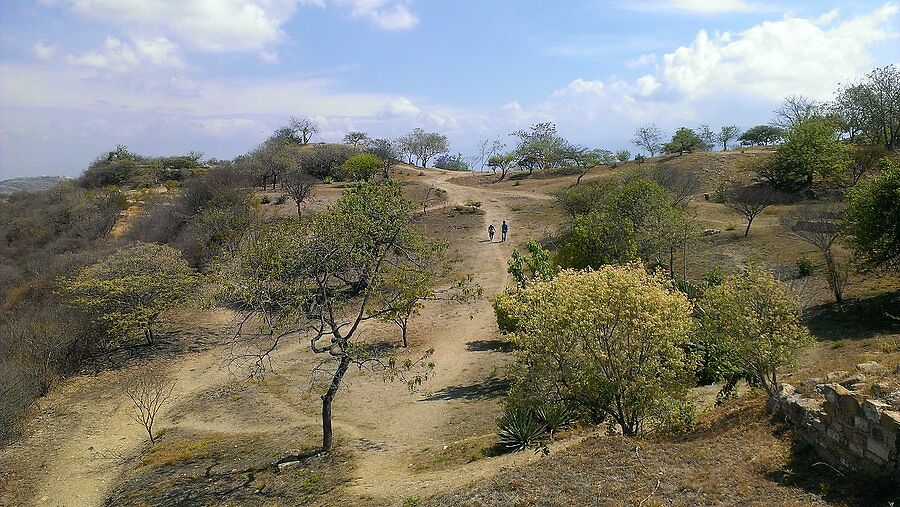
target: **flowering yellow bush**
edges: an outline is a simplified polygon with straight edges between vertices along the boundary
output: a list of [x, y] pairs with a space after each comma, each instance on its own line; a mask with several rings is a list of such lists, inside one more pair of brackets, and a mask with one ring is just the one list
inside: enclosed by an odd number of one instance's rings
[[694, 324], [691, 304], [665, 277], [648, 274], [640, 263], [621, 266], [606, 266], [596, 271], [562, 271], [552, 280], [533, 283], [517, 291], [504, 293], [495, 302], [497, 313], [514, 324], [514, 339], [520, 350], [517, 358], [514, 397], [529, 398], [539, 403], [562, 404], [581, 415], [596, 421], [609, 415], [627, 436], [643, 433], [647, 422], [671, 425], [675, 416], [690, 415], [686, 389], [693, 383], [693, 361], [685, 352]]

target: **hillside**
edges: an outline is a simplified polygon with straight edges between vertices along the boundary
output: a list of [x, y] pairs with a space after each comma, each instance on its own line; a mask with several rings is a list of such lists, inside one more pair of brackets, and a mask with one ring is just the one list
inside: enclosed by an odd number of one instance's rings
[[[505, 453], [498, 451], [496, 423], [509, 385], [505, 368], [513, 359], [512, 346], [498, 329], [489, 301], [511, 282], [506, 265], [514, 250], [532, 239], [555, 245], [570, 221], [552, 192], [573, 186], [576, 176], [515, 173], [500, 183], [494, 175], [451, 172], [400, 165], [395, 173], [411, 201], [426, 201], [414, 226], [427, 236], [448, 241], [461, 260], [459, 271], [472, 274], [485, 296], [472, 303], [430, 301], [411, 323], [411, 346], [403, 357], [416, 357], [433, 348], [434, 376], [414, 394], [401, 384], [385, 382], [379, 372], [351, 369], [346, 386], [335, 399], [336, 453], [315, 455], [319, 434], [319, 392], [308, 388], [310, 373], [317, 360], [304, 340], [287, 342], [274, 358], [273, 372], [258, 380], [228, 363], [237, 315], [223, 308], [187, 307], [177, 309], [159, 334], [157, 348], [127, 347], [92, 359], [79, 374], [56, 385], [30, 412], [23, 437], [0, 452], [0, 505], [424, 505], [867, 505], [869, 491], [845, 486], [843, 478], [821, 466], [793, 441], [791, 430], [767, 416], [760, 392], [741, 388], [741, 397], [714, 408], [717, 385], [693, 389], [700, 421], [689, 435], [641, 440], [604, 435], [603, 427], [575, 427], [557, 436], [546, 457], [531, 452]], [[755, 220], [749, 237], [743, 237], [743, 217], [704, 197], [726, 181], [747, 181], [746, 161], [767, 154], [766, 149], [660, 157], [644, 163], [699, 173], [701, 185], [689, 206], [700, 227], [717, 233], [694, 237], [687, 253], [676, 259], [691, 281], [699, 282], [714, 267], [730, 272], [750, 262], [776, 272], [804, 301], [804, 320], [816, 339], [781, 376], [797, 382], [874, 360], [891, 370], [900, 364], [900, 323], [885, 316], [885, 309], [900, 307], [900, 279], [894, 274], [852, 275], [842, 306], [833, 304], [817, 250], [787, 233], [778, 218], [792, 206], [770, 206]], [[159, 416], [160, 439], [152, 445], [132, 419], [122, 384], [147, 365], [156, 365], [176, 380], [175, 391]], [[258, 191], [261, 212], [294, 217], [298, 211], [291, 201], [276, 204], [279, 191]], [[303, 211], [318, 209], [337, 198], [345, 184], [319, 185]], [[396, 329], [378, 322], [364, 327], [367, 344], [396, 342]], [[623, 175], [637, 166], [629, 162], [614, 169], [594, 167], [581, 184]], [[506, 220], [510, 226], [509, 242], [487, 242], [486, 226]], [[812, 276], [796, 277], [798, 258], [813, 259]], [[282, 472], [273, 464], [284, 454], [301, 458]], [[427, 202], [432, 190], [440, 190], [441, 199]]]
[[4, 180], [0, 180], [0, 195], [3, 195], [23, 191], [35, 192], [49, 189], [68, 179], [69, 178], [58, 176], [39, 176], [37, 177], [29, 177], [13, 178]]

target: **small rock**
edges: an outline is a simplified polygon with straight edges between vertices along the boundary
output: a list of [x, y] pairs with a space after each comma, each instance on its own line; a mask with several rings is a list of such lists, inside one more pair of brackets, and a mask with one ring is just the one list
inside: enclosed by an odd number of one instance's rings
[[284, 471], [286, 469], [292, 468], [297, 466], [301, 463], [298, 459], [293, 461], [289, 461], [277, 463], [277, 471], [280, 472]]
[[841, 381], [839, 384], [849, 389], [851, 389], [855, 386], [863, 382], [865, 382], [866, 378], [862, 373], [857, 373]]
[[855, 365], [857, 370], [857, 371], [865, 373], [881, 373], [885, 371], [885, 367], [881, 365], [875, 361], [869, 361]]
[[721, 232], [720, 230], [711, 228], [709, 228], [703, 230], [703, 235], [707, 236], [720, 234]]
[[836, 371], [828, 373], [825, 377], [828, 382], [835, 382], [840, 380], [848, 376], [849, 372], [841, 370], [840, 371]]

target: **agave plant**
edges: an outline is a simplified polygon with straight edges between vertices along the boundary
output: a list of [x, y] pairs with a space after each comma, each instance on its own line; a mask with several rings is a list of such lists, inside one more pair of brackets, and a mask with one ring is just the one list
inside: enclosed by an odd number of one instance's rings
[[548, 432], [551, 440], [553, 439], [553, 434], [557, 431], [568, 426], [573, 422], [573, 418], [568, 408], [565, 405], [553, 404], [542, 406], [536, 410], [535, 416], [543, 425]]
[[530, 410], [516, 410], [506, 414], [500, 421], [498, 434], [500, 445], [510, 450], [519, 451], [530, 448], [541, 449], [548, 429], [538, 420]]

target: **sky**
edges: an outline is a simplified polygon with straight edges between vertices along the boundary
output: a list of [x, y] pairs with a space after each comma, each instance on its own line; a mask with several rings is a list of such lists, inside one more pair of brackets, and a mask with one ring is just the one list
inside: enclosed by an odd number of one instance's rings
[[771, 121], [773, 107], [788, 93], [828, 100], [840, 84], [856, 80], [875, 67], [900, 62], [900, 6], [882, 1], [659, 0], [189, 0], [1, 0], [0, 5], [0, 179], [21, 176], [79, 174], [93, 159], [120, 144], [143, 155], [165, 155], [201, 151], [208, 157], [229, 159], [251, 150], [292, 116], [314, 118], [321, 130], [315, 141], [338, 141], [350, 130], [364, 130], [374, 137], [397, 137], [416, 127], [447, 134], [452, 153], [473, 154], [480, 139], [499, 139], [512, 148], [511, 132], [541, 121], [554, 121], [565, 138], [590, 147], [638, 150], [629, 143], [636, 126], [653, 122], [668, 133], [680, 126], [735, 124], [743, 128]]

